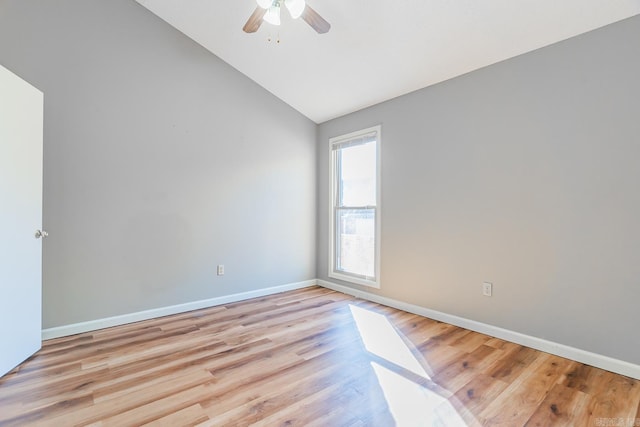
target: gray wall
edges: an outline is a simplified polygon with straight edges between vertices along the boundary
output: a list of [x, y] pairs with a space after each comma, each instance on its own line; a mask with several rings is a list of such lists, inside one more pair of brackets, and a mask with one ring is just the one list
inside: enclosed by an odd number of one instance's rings
[[[0, 0], [0, 62], [45, 92], [44, 225], [51, 235], [44, 243], [44, 324], [45, 328], [327, 276], [327, 207], [328, 138], [379, 123], [383, 125], [382, 287], [379, 294], [640, 364], [640, 353], [635, 326], [640, 296], [640, 167], [640, 82], [640, 16], [317, 126], [131, 0]], [[481, 297], [481, 281], [494, 282], [493, 298]], [[226, 276], [215, 277], [217, 263], [226, 264]]]
[[[640, 364], [640, 345], [637, 332], [640, 293], [640, 23], [639, 16], [319, 125], [318, 145], [318, 276], [327, 280], [328, 166], [328, 138], [382, 123], [382, 239], [381, 290], [370, 292], [632, 362]], [[494, 282], [494, 297], [488, 298], [481, 295], [481, 282]]]
[[[131, 0], [0, 0], [0, 63], [45, 92], [44, 167], [44, 227], [50, 234], [43, 247], [43, 327], [53, 327], [315, 278], [316, 176], [316, 125]], [[225, 264], [225, 277], [216, 277], [215, 266]]]

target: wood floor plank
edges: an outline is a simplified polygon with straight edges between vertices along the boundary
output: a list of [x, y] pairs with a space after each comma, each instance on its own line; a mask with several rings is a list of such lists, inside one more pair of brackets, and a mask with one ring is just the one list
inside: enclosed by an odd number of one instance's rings
[[[606, 420], [640, 421], [640, 381], [527, 348], [519, 345], [315, 286], [307, 288], [46, 341], [40, 351], [0, 380], [0, 426], [172, 426], [176, 425], [349, 426], [438, 425], [593, 426]], [[384, 348], [398, 349], [400, 356], [365, 345], [366, 316], [353, 316], [364, 311], [384, 323], [385, 331], [373, 329]]]
[[593, 388], [589, 393], [592, 398], [589, 407], [589, 412], [592, 414], [588, 422], [595, 424], [598, 419], [614, 419], [635, 420], [636, 410], [634, 409], [640, 401], [640, 382], [626, 377], [609, 372], [605, 372], [602, 378], [599, 388]]
[[527, 427], [565, 426], [567, 427], [589, 425], [589, 419], [588, 408], [591, 398], [590, 396], [574, 388], [570, 388], [560, 384], [555, 384], [533, 414], [526, 424]]
[[453, 347], [446, 345], [438, 345], [438, 343], [428, 340], [427, 342], [417, 347], [417, 348], [423, 356], [425, 370], [430, 377], [435, 377], [439, 372], [447, 367], [455, 360], [467, 354]]
[[541, 353], [533, 349], [522, 346], [510, 346], [502, 360], [494, 365], [488, 373], [496, 379], [500, 379], [507, 382], [511, 382], [521, 375], [523, 371], [527, 370], [532, 363], [538, 358], [540, 357]]
[[210, 418], [222, 425], [233, 425], [252, 424], [270, 416], [287, 407], [294, 401], [297, 405], [316, 393], [328, 392], [339, 387], [339, 382], [335, 378], [354, 377], [359, 371], [356, 365], [346, 371], [339, 366], [332, 366], [308, 376], [304, 383], [288, 382], [280, 385], [277, 389], [273, 389], [249, 401], [226, 412], [215, 415], [209, 414]]
[[[173, 427], [177, 426], [188, 427], [195, 426], [208, 420], [208, 417], [204, 414], [202, 409], [198, 403], [193, 405], [159, 418], [154, 419], [148, 423], [141, 425], [148, 427]], [[129, 424], [130, 420], [125, 420], [125, 424]]]
[[547, 393], [569, 368], [572, 362], [561, 358], [544, 353], [539, 353], [535, 359], [528, 365], [529, 369], [520, 372], [519, 376], [480, 414], [481, 418], [491, 425], [499, 425], [512, 426], [520, 420], [520, 424], [529, 419], [545, 398]]
[[576, 364], [566, 375], [562, 382], [566, 387], [573, 388], [588, 394], [594, 394], [604, 389], [607, 376], [607, 372], [584, 364]]
[[481, 373], [472, 378], [469, 382], [460, 388], [449, 400], [454, 407], [457, 408], [462, 418], [469, 424], [480, 424], [480, 415], [484, 410], [488, 406], [502, 394], [509, 384], [485, 374]]
[[[229, 377], [221, 379], [214, 392], [201, 401], [201, 405], [207, 410], [209, 417], [213, 419], [235, 410], [242, 410], [243, 406], [248, 407], [275, 395], [280, 395], [294, 387], [313, 388], [313, 383], [335, 375], [338, 379], [343, 377], [339, 374], [346, 369], [348, 374], [351, 370], [346, 368], [348, 362], [359, 368], [358, 360], [366, 360], [359, 352], [346, 352], [330, 352], [317, 357], [312, 365], [303, 360], [295, 362], [277, 371], [266, 371], [259, 370], [248, 373], [248, 378]], [[348, 356], [349, 360], [345, 361], [342, 356]], [[291, 381], [295, 378], [301, 379], [297, 381]]]
[[471, 353], [462, 353], [451, 361], [447, 366], [437, 373], [432, 379], [440, 385], [450, 390], [457, 390], [468, 382], [474, 377], [485, 370], [491, 365], [500, 359], [503, 355], [502, 351], [491, 347], [483, 345]]
[[[325, 387], [304, 395], [296, 395], [296, 405], [284, 405], [281, 410], [274, 411], [268, 416], [261, 416], [253, 425], [257, 427], [266, 427], [278, 425], [287, 426], [307, 426], [315, 420], [321, 420], [324, 425], [330, 425], [326, 408], [334, 406], [330, 403], [339, 404], [333, 400], [336, 396], [340, 396], [349, 391], [353, 383], [362, 381], [362, 377], [356, 377], [352, 378], [347, 376], [350, 381], [345, 381], [345, 378], [338, 381], [332, 381]], [[379, 399], [384, 399], [381, 395]]]
[[[142, 425], [151, 423], [163, 418], [168, 419], [173, 415], [183, 411], [188, 408], [193, 408], [192, 411], [195, 411], [195, 418], [189, 420], [190, 423], [199, 422], [207, 418], [198, 403], [202, 396], [207, 394], [212, 386], [212, 382], [206, 382], [195, 386], [149, 402], [131, 409], [101, 419], [101, 422], [105, 427], [110, 426], [117, 427], [125, 425]], [[179, 417], [175, 416], [172, 418], [179, 419], [189, 414], [183, 412]]]
[[460, 338], [452, 343], [451, 342], [451, 346], [456, 348], [461, 351], [469, 353], [473, 352], [485, 344], [490, 338], [489, 336], [483, 334], [477, 333], [473, 333]]
[[306, 420], [308, 427], [343, 426], [373, 426], [377, 425], [382, 426], [395, 425], [383, 392], [376, 376], [369, 374], [343, 386], [339, 391], [326, 400], [326, 404], [318, 406], [326, 411], [316, 418], [310, 417]]
[[98, 421], [102, 422], [119, 415], [153, 403], [174, 396], [179, 396], [176, 404], [181, 405], [182, 393], [189, 392], [200, 398], [207, 389], [203, 386], [214, 380], [209, 373], [202, 370], [196, 370], [169, 378], [164, 378], [161, 384], [155, 384], [127, 394], [117, 396], [111, 399], [105, 399], [90, 406], [52, 417], [48, 417], [40, 424], [44, 427], [54, 427], [68, 425], [81, 425], [93, 423]]
[[167, 379], [177, 375], [183, 376], [193, 371], [200, 373], [208, 372], [206, 366], [210, 357], [206, 355], [202, 356], [196, 353], [193, 359], [174, 361], [168, 365], [162, 365], [147, 369], [141, 367], [137, 370], [132, 369], [124, 371], [117, 369], [110, 370], [109, 376], [101, 381], [93, 388], [92, 395], [96, 403], [117, 398], [151, 387], [158, 387], [163, 386]]

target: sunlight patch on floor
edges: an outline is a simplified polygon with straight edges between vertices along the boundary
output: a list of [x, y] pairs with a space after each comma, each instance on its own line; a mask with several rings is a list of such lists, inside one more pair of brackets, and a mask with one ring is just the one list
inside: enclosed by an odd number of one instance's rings
[[384, 315], [352, 305], [350, 305], [352, 315], [355, 320], [359, 332], [366, 349], [371, 353], [426, 379], [430, 379], [428, 374], [406, 345], [396, 330]]
[[375, 361], [370, 362], [386, 401], [390, 412], [398, 427], [429, 426], [462, 427], [468, 426], [448, 399], [401, 374], [403, 369], [430, 381], [430, 378], [424, 368], [386, 316], [354, 305], [349, 306], [364, 345], [367, 351], [393, 366], [400, 368], [397, 372], [386, 367]]
[[370, 362], [373, 368], [382, 389], [390, 411], [398, 427], [423, 426], [465, 427], [467, 425], [447, 399], [428, 389], [374, 362]]

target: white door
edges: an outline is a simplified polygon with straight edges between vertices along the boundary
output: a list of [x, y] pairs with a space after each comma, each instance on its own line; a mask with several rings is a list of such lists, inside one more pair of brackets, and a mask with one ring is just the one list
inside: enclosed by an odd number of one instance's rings
[[43, 131], [43, 93], [0, 65], [0, 377], [41, 348], [41, 322], [42, 240], [35, 237], [35, 231], [41, 229], [42, 215], [42, 153]]

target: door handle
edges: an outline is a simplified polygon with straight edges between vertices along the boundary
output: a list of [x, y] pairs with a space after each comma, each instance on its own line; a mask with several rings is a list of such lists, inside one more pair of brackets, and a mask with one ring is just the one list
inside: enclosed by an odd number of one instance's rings
[[49, 235], [48, 234], [46, 231], [42, 230], [36, 230], [35, 234], [35, 238], [37, 239], [41, 238], [45, 238]]

